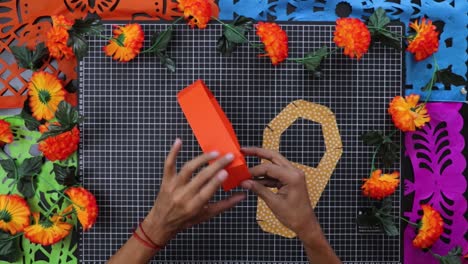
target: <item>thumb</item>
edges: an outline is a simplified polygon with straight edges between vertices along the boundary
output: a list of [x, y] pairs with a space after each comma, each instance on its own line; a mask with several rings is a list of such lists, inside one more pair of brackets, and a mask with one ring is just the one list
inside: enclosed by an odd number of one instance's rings
[[255, 193], [260, 197], [269, 205], [274, 203], [277, 198], [276, 194], [271, 191], [271, 190], [259, 183], [255, 181], [251, 180], [246, 180], [241, 183], [241, 186], [246, 189], [253, 191]]

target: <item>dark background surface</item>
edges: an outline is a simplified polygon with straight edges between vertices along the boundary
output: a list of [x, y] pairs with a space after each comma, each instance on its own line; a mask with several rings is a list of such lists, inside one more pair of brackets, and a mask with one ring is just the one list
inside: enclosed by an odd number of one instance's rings
[[[101, 49], [107, 42], [99, 39], [90, 39], [90, 55], [80, 63], [80, 112], [87, 117], [82, 127], [80, 167], [84, 185], [97, 196], [100, 206], [99, 219], [95, 227], [80, 236], [80, 259], [85, 263], [104, 261], [126, 241], [137, 224], [151, 207], [159, 187], [164, 159], [175, 137], [181, 137], [184, 143], [179, 165], [201, 152], [176, 101], [176, 93], [197, 79], [203, 79], [217, 98], [236, 130], [241, 146], [261, 146], [263, 129], [286, 105], [299, 98], [327, 106], [335, 113], [342, 138], [344, 151], [335, 171], [315, 210], [325, 233], [339, 256], [345, 261], [400, 263], [400, 237], [389, 238], [380, 233], [363, 233], [358, 231], [355, 219], [360, 210], [371, 203], [361, 195], [360, 187], [363, 179], [369, 174], [372, 149], [362, 144], [357, 137], [362, 133], [374, 129], [389, 132], [393, 127], [387, 113], [388, 104], [394, 96], [402, 94], [404, 60], [400, 52], [376, 45], [359, 61], [336, 54], [323, 63], [323, 79], [313, 79], [301, 65], [289, 62], [273, 67], [267, 58], [257, 58], [258, 51], [244, 45], [229, 58], [221, 57], [215, 50], [216, 41], [221, 32], [220, 25], [210, 25], [206, 30], [191, 30], [185, 25], [176, 25], [169, 55], [177, 62], [177, 71], [173, 74], [162, 67], [157, 59], [143, 54], [128, 63], [116, 62], [105, 56]], [[257, 197], [249, 193], [248, 199], [232, 210], [210, 221], [179, 234], [154, 260], [159, 263], [191, 263], [198, 261], [205, 263], [233, 262], [238, 263], [279, 262], [306, 262], [306, 257], [299, 241], [265, 233], [258, 226], [255, 220]], [[298, 120], [282, 137], [280, 152], [293, 161], [312, 166], [318, 163], [324, 151], [323, 141], [319, 125], [308, 121]], [[290, 57], [299, 57], [324, 45], [333, 46], [333, 24], [295, 23], [281, 25], [289, 35]], [[166, 28], [165, 24], [143, 24], [148, 46], [150, 33]], [[393, 196], [395, 215], [400, 211], [400, 191]], [[221, 191], [216, 196], [216, 200], [230, 195]], [[393, 31], [402, 32], [402, 26], [392, 26]], [[110, 35], [112, 25], [108, 24], [105, 34]], [[257, 164], [258, 160], [248, 159], [251, 166]], [[259, 39], [251, 33], [250, 40]]]

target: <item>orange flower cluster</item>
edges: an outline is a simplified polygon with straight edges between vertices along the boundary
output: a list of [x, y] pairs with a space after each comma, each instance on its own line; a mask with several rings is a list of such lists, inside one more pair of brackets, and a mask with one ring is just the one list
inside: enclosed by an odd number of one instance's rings
[[73, 49], [67, 45], [69, 37], [68, 30], [73, 26], [73, 22], [69, 20], [62, 15], [58, 16], [52, 16], [53, 27], [47, 32], [46, 45], [48, 49], [51, 56], [56, 59], [61, 59], [65, 56], [65, 59], [70, 59], [74, 57]]
[[53, 118], [60, 102], [65, 98], [65, 91], [61, 82], [57, 77], [49, 73], [45, 72], [35, 72], [32, 76], [30, 81], [28, 85], [29, 103], [32, 111], [32, 115], [38, 120], [44, 119], [49, 120]]
[[404, 132], [411, 131], [415, 131], [416, 128], [420, 128], [424, 126], [430, 119], [425, 104], [418, 104], [420, 96], [416, 94], [412, 94], [404, 98], [401, 96], [396, 96], [390, 104], [388, 111], [391, 116], [394, 123], [397, 128]]
[[65, 238], [69, 234], [73, 227], [72, 224], [63, 221], [63, 217], [59, 215], [54, 215], [48, 219], [42, 220], [40, 218], [40, 214], [37, 212], [33, 213], [34, 224], [29, 226], [25, 228], [24, 232], [24, 236], [32, 242], [46, 246], [54, 244]]
[[90, 192], [85, 189], [81, 187], [70, 187], [65, 192], [70, 198], [70, 200], [74, 203], [68, 207], [65, 211], [73, 209], [77, 214], [78, 219], [82, 226], [84, 231], [89, 230], [96, 221], [98, 213], [98, 209], [95, 197]]
[[191, 28], [193, 28], [196, 26], [201, 29], [204, 29], [210, 21], [212, 16], [217, 17], [219, 13], [219, 7], [215, 4], [213, 0], [178, 0], [178, 9], [183, 12], [184, 16]]
[[117, 26], [113, 32], [114, 36], [104, 48], [105, 54], [112, 57], [116, 60], [123, 62], [127, 62], [133, 59], [139, 54], [141, 49], [143, 45], [144, 37], [144, 33], [140, 25], [140, 24], [135, 23], [122, 26]]
[[442, 218], [440, 214], [433, 208], [429, 205], [421, 205], [423, 211], [423, 215], [421, 221], [419, 230], [417, 235], [413, 241], [413, 244], [415, 247], [423, 249], [431, 247], [439, 238], [443, 232], [443, 227], [444, 223]]
[[422, 18], [420, 25], [417, 20], [409, 24], [410, 28], [415, 29], [416, 35], [412, 38], [410, 38], [409, 43], [407, 50], [408, 51], [414, 54], [416, 61], [420, 61], [427, 58], [438, 50], [439, 43], [438, 36], [439, 33], [436, 31], [436, 27], [432, 23], [432, 21]]
[[336, 28], [334, 32], [334, 41], [338, 47], [344, 48], [344, 54], [352, 58], [356, 57], [357, 59], [361, 58], [363, 54], [367, 52], [371, 41], [371, 35], [368, 29], [364, 23], [360, 20], [356, 18], [341, 18], [336, 20]]
[[30, 217], [31, 213], [28, 205], [25, 199], [17, 195], [0, 195], [0, 229], [14, 235], [17, 233], [22, 232], [30, 223]]
[[266, 54], [259, 56], [269, 56], [273, 65], [277, 65], [283, 61], [288, 57], [288, 37], [286, 33], [278, 24], [274, 23], [259, 22], [256, 26], [256, 33], [260, 38], [265, 47]]
[[44, 140], [40, 142], [38, 148], [44, 155], [48, 160], [53, 161], [59, 160], [62, 161], [66, 159], [77, 150], [79, 141], [79, 131], [76, 126], [70, 131], [68, 131], [53, 137], [49, 137]]
[[10, 123], [6, 121], [2, 120], [0, 120], [0, 147], [1, 147], [6, 144], [13, 142], [13, 134], [10, 127]]
[[361, 188], [363, 191], [363, 195], [375, 199], [380, 200], [393, 194], [398, 186], [399, 184], [399, 172], [394, 172], [390, 174], [383, 174], [382, 176], [382, 172], [380, 169], [372, 172], [370, 179], [363, 179], [364, 183]]

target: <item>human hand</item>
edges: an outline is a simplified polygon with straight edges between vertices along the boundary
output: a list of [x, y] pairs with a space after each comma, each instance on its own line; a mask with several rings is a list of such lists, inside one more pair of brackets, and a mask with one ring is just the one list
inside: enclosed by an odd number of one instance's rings
[[[256, 166], [249, 169], [254, 180], [247, 180], [242, 183], [242, 187], [252, 191], [262, 198], [280, 222], [297, 234], [301, 240], [305, 240], [308, 236], [321, 233], [321, 229], [311, 206], [306, 185], [305, 176], [304, 172], [294, 167], [291, 162], [277, 152], [260, 148], [245, 148], [241, 151], [247, 156], [254, 156], [270, 161]], [[274, 193], [268, 187], [274, 187], [278, 188], [278, 192]]]
[[218, 158], [219, 153], [213, 152], [201, 155], [186, 163], [178, 173], [176, 169], [176, 160], [181, 147], [181, 140], [177, 138], [165, 162], [164, 173], [160, 190], [153, 207], [143, 222], [142, 226], [153, 242], [159, 245], [164, 245], [174, 236], [182, 230], [209, 219], [232, 207], [245, 198], [245, 193], [238, 193], [224, 200], [214, 203], [209, 204], [209, 200], [213, 197], [223, 181], [227, 178], [228, 174], [223, 168], [233, 161], [233, 154], [228, 154], [202, 169], [197, 175], [192, 178], [192, 176], [197, 170], [210, 161]]

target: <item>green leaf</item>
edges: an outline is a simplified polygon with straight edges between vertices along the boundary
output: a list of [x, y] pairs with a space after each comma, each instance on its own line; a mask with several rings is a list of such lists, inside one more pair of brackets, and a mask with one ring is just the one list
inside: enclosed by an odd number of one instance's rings
[[72, 48], [73, 51], [77, 59], [80, 60], [88, 54], [88, 44], [86, 40], [84, 35], [74, 33], [70, 33], [67, 45]]
[[158, 53], [165, 53], [172, 38], [173, 32], [172, 27], [169, 27], [169, 28], [162, 32], [158, 34], [157, 32], [154, 33], [151, 39], [151, 48], [152, 46], [151, 52], [152, 50], [155, 55], [158, 55]]
[[0, 165], [7, 174], [6, 178], [15, 179], [18, 177], [18, 173], [15, 161], [14, 159], [3, 159], [5, 160], [0, 160]]
[[223, 35], [218, 38], [217, 45], [217, 50], [224, 56], [230, 56], [238, 44], [247, 43], [247, 36], [248, 32], [252, 30], [253, 26], [254, 20], [243, 16], [238, 16], [232, 23], [226, 24], [223, 28]]
[[77, 183], [76, 174], [76, 167], [72, 166], [71, 167], [58, 165], [59, 164], [54, 164], [54, 168], [55, 178], [58, 183], [62, 185], [69, 186], [75, 185]]
[[397, 236], [399, 233], [399, 231], [395, 224], [393, 220], [393, 217], [385, 215], [379, 215], [378, 213], [377, 217], [380, 221], [380, 225], [384, 231], [388, 236]]
[[452, 72], [452, 66], [451, 64], [448, 68], [439, 70], [436, 73], [438, 82], [440, 82], [447, 86], [453, 85], [456, 86], [466, 85], [467, 83], [464, 78], [460, 75], [456, 74]]
[[372, 27], [368, 30], [373, 34], [378, 31], [385, 28], [390, 22], [390, 20], [385, 11], [382, 7], [379, 7], [370, 17], [368, 23], [369, 27]]
[[18, 176], [20, 179], [26, 177], [33, 177], [38, 174], [40, 173], [43, 163], [43, 157], [41, 156], [37, 156], [29, 158], [28, 158], [24, 160], [22, 164], [18, 167]]
[[218, 38], [217, 45], [217, 51], [221, 53], [224, 56], [230, 56], [237, 46], [237, 44], [233, 42], [228, 41], [226, 37], [224, 36], [220, 36], [222, 37]]
[[462, 263], [461, 259], [462, 253], [462, 248], [459, 246], [457, 246], [453, 248], [444, 256], [441, 256], [437, 254], [434, 254], [434, 255], [439, 261], [439, 263], [444, 264], [460, 264]]
[[26, 198], [30, 198], [34, 197], [36, 188], [36, 178], [34, 177], [27, 176], [20, 178], [20, 180], [18, 182], [16, 187], [19, 192]]
[[160, 56], [159, 57], [161, 61], [161, 64], [171, 71], [173, 74], [176, 70], [176, 65], [174, 61], [168, 56], [165, 54], [164, 54]]
[[314, 72], [317, 70], [321, 63], [324, 58], [328, 56], [328, 50], [327, 46], [324, 46], [319, 49], [309, 53], [302, 59], [298, 62], [303, 64], [310, 72]]
[[57, 110], [55, 116], [60, 125], [50, 124], [48, 131], [44, 132], [37, 142], [39, 142], [49, 137], [56, 136], [63, 133], [71, 130], [82, 121], [82, 117], [81, 117], [76, 109], [66, 102], [62, 101], [59, 105]]
[[88, 18], [86, 19], [76, 19], [74, 23], [74, 24], [70, 30], [70, 34], [71, 33], [83, 36], [100, 35], [104, 28], [103, 24], [102, 24], [101, 20], [100, 20], [96, 18]]
[[377, 146], [383, 143], [384, 141], [384, 137], [381, 131], [370, 131], [361, 135], [360, 138], [363, 142], [365, 144], [371, 146]]
[[249, 18], [242, 16], [238, 16], [233, 22], [224, 26], [223, 30], [223, 34], [226, 38], [229, 41], [237, 44], [241, 44], [247, 42], [247, 36], [246, 38], [247, 33], [253, 29], [253, 20]]
[[388, 32], [379, 32], [375, 34], [374, 39], [379, 41], [385, 46], [393, 48], [396, 50], [401, 50], [401, 40], [390, 33]]
[[19, 247], [19, 244], [20, 236], [16, 237], [14, 237], [8, 233], [4, 232], [5, 231], [0, 230], [0, 260], [10, 262], [10, 263], [15, 262], [19, 259], [21, 255], [21, 251]]
[[43, 42], [40, 42], [36, 47], [34, 51], [29, 50], [26, 46], [13, 46], [10, 48], [17, 61], [17, 63], [20, 67], [34, 71], [40, 68], [44, 64], [44, 60], [48, 55], [48, 51]]
[[28, 130], [37, 130], [38, 128], [41, 124], [38, 120], [34, 118], [31, 114], [27, 113], [25, 109], [22, 109], [20, 116], [24, 121], [25, 125]]

